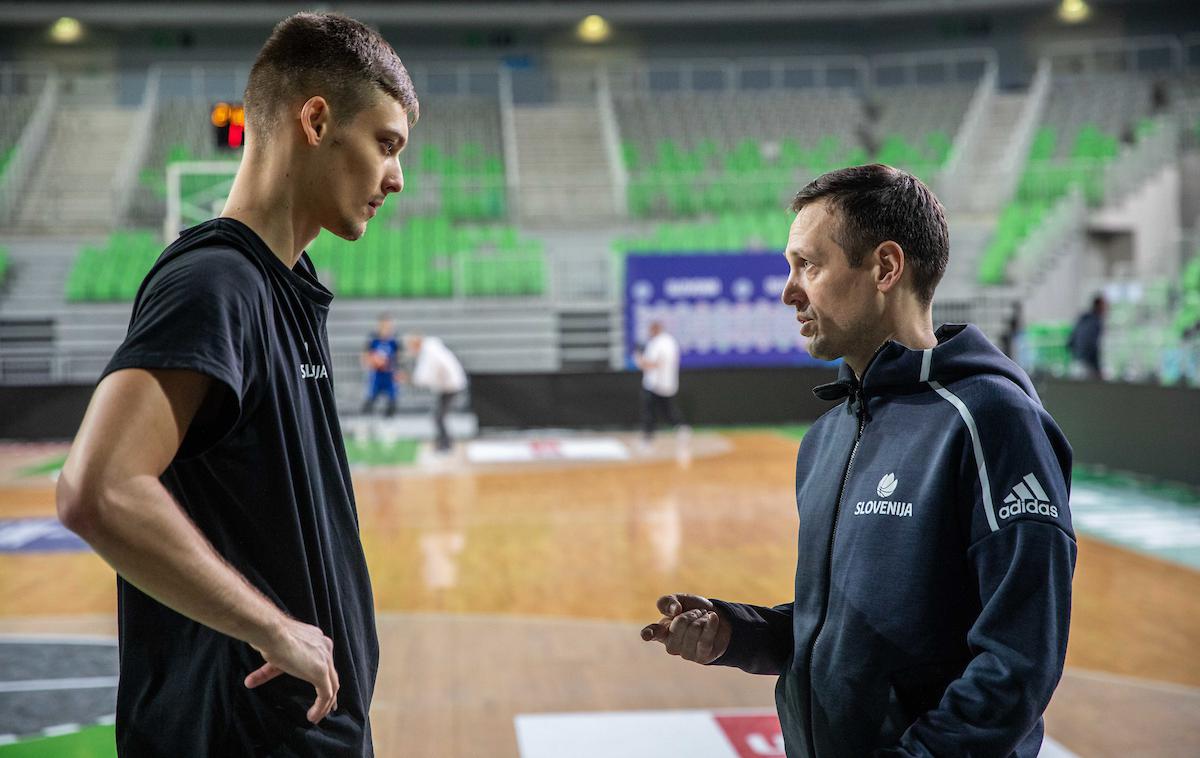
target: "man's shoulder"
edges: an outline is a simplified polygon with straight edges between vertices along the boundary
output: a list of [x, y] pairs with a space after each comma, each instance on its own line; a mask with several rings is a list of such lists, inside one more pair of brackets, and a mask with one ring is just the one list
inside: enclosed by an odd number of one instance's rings
[[167, 250], [159, 261], [163, 269], [181, 269], [223, 278], [236, 278], [250, 276], [256, 279], [261, 279], [260, 269], [246, 253], [227, 243], [214, 243], [177, 251]]
[[266, 279], [257, 264], [243, 252], [228, 244], [212, 244], [176, 251], [168, 249], [155, 265], [148, 277], [147, 284], [152, 289], [168, 288], [173, 291], [194, 292], [228, 297], [265, 295], [267, 288]]
[[982, 434], [994, 433], [1000, 429], [1010, 429], [1018, 427], [1043, 427], [1054, 424], [1053, 419], [1042, 405], [1039, 399], [1026, 393], [1024, 389], [1009, 379], [999, 375], [983, 374], [962, 379], [949, 385], [947, 389], [954, 394], [968, 411], [977, 430]]
[[984, 373], [966, 377], [947, 384], [946, 388], [953, 392], [966, 402], [972, 408], [1005, 408], [1040, 407], [1040, 402], [1013, 379], [997, 374]]

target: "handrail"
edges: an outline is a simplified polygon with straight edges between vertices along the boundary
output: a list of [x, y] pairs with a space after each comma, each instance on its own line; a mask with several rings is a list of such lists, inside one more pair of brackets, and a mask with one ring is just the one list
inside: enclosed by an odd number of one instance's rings
[[[1168, 51], [1172, 70], [1182, 69], [1185, 62], [1184, 45], [1179, 38], [1171, 36], [1142, 36], [1136, 37], [1062, 41], [1048, 45], [1042, 56], [1058, 66], [1065, 73], [1111, 73], [1111, 68], [1098, 65], [1099, 53], [1123, 53], [1124, 71], [1135, 73], [1139, 71], [1139, 51], [1157, 49]], [[1071, 71], [1068, 63], [1076, 61], [1082, 64], [1083, 71]]]
[[[232, 62], [202, 62], [166, 61], [154, 65], [160, 72], [164, 83], [162, 96], [166, 99], [177, 97], [220, 98], [240, 98], [252, 65], [250, 60]], [[494, 64], [482, 62], [460, 62], [451, 64], [406, 66], [419, 97], [428, 94], [431, 89], [436, 89], [439, 96], [468, 96], [474, 94], [473, 81], [482, 76], [495, 77], [499, 72]], [[437, 87], [432, 87], [432, 78], [437, 78]]]
[[161, 74], [161, 68], [157, 65], [152, 65], [149, 70], [141, 104], [136, 117], [137, 121], [128, 139], [118, 172], [113, 184], [114, 210], [114, 218], [119, 221], [125, 218], [135, 192], [140, 171], [149, 154], [153, 126], [157, 119]]
[[[958, 81], [956, 66], [964, 62], [978, 61], [995, 68], [997, 57], [995, 51], [987, 48], [961, 48], [955, 49], [882, 54], [873, 56], [847, 54], [806, 56], [649, 60], [610, 67], [610, 75], [632, 90], [651, 91], [650, 78], [652, 74], [670, 74], [677, 82], [667, 90], [686, 92], [694, 91], [697, 72], [707, 72], [720, 77], [721, 85], [717, 90], [733, 91], [739, 89], [743, 73], [766, 74], [770, 89], [822, 88], [844, 84], [863, 89], [878, 85], [879, 69], [896, 68], [901, 72], [901, 81], [887, 84], [903, 86], [919, 84], [916, 69], [930, 65], [941, 65], [946, 75], [943, 84]], [[835, 85], [830, 82], [830, 71], [853, 72], [850, 81]], [[807, 76], [793, 78], [804, 83], [800, 85], [789, 84], [787, 73], [805, 71]], [[713, 91], [709, 86], [704, 91]]]
[[627, 193], [629, 178], [621, 150], [619, 126], [613, 105], [611, 87], [607, 69], [602, 66], [597, 69], [597, 87], [596, 96], [600, 122], [612, 183], [614, 210], [619, 217], [627, 216]]
[[[993, 48], [959, 48], [958, 49], [928, 50], [873, 55], [868, 59], [872, 86], [879, 86], [880, 70], [886, 68], [895, 68], [904, 72], [905, 78], [900, 86], [918, 84], [917, 68], [939, 65], [944, 69], [945, 79], [936, 83], [943, 84], [959, 81], [954, 67], [965, 62], [978, 62], [984, 65], [985, 70], [998, 68], [998, 56]], [[895, 83], [888, 82], [888, 87]]]
[[25, 187], [35, 166], [36, 158], [41, 154], [47, 138], [53, 115], [57, 108], [61, 83], [57, 70], [51, 67], [47, 74], [46, 80], [36, 106], [17, 143], [7, 168], [0, 178], [0, 223], [9, 223], [15, 210], [17, 197], [23, 194], [19, 191]]
[[710, 72], [721, 76], [723, 90], [736, 91], [739, 87], [739, 73], [748, 69], [769, 74], [771, 89], [787, 88], [786, 73], [790, 70], [805, 70], [811, 73], [811, 88], [828, 88], [829, 70], [834, 69], [855, 71], [854, 85], [864, 89], [870, 82], [869, 58], [859, 55], [829, 55], [824, 56], [797, 56], [764, 58], [651, 60], [612, 65], [609, 69], [610, 79], [616, 77], [623, 90], [647, 92], [651, 90], [650, 81], [651, 74], [669, 72], [678, 78], [678, 86], [670, 89], [682, 92], [694, 91], [697, 72]]
[[977, 86], [953, 141], [950, 152], [944, 165], [934, 183], [943, 199], [950, 200], [959, 196], [965, 178], [963, 174], [968, 167], [967, 156], [973, 154], [982, 136], [986, 113], [990, 110], [996, 94], [998, 74], [998, 67], [993, 63], [989, 63]]
[[507, 193], [507, 206], [512, 217], [517, 217], [519, 210], [520, 178], [518, 162], [519, 156], [515, 119], [515, 108], [513, 96], [513, 85], [511, 71], [507, 66], [500, 66], [498, 88], [502, 143], [504, 156]]
[[1044, 110], [1050, 89], [1053, 68], [1049, 58], [1041, 58], [1039, 62], [1020, 115], [999, 164], [1000, 168], [996, 189], [1001, 205], [1011, 197], [1015, 191], [1026, 162], [1027, 157]]

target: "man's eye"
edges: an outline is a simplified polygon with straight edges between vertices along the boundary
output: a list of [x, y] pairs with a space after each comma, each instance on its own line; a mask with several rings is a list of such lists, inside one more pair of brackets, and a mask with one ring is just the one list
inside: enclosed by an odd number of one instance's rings
[[393, 142], [388, 141], [384, 141], [380, 143], [384, 146], [386, 154], [390, 155], [393, 153], [395, 145]]

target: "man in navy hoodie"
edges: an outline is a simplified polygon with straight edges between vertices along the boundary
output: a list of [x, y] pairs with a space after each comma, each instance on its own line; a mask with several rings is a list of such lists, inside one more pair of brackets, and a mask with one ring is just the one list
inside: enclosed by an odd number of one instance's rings
[[659, 598], [660, 620], [642, 630], [643, 639], [664, 642], [667, 652], [693, 661], [777, 676], [776, 699], [788, 758], [846, 756], [1037, 756], [1043, 737], [1042, 715], [1060, 678], [1066, 649], [1076, 547], [1068, 507], [1071, 449], [1024, 373], [970, 324], [932, 327], [930, 302], [948, 261], [948, 232], [941, 204], [925, 185], [906, 172], [877, 164], [837, 170], [816, 179], [797, 194], [787, 250], [790, 272], [781, 300], [794, 307], [812, 356], [844, 360], [837, 381], [814, 389], [816, 396], [836, 403], [807, 433], [798, 453], [796, 483], [799, 530], [794, 602], [769, 608], [676, 593]]

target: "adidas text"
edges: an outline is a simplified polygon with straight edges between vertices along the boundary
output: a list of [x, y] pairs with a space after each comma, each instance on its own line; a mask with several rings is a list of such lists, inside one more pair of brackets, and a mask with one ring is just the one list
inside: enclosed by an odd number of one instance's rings
[[999, 512], [999, 516], [1003, 519], [1027, 513], [1053, 517], [1058, 518], [1058, 510], [1056, 506], [1045, 502], [1027, 501], [1002, 506]]

